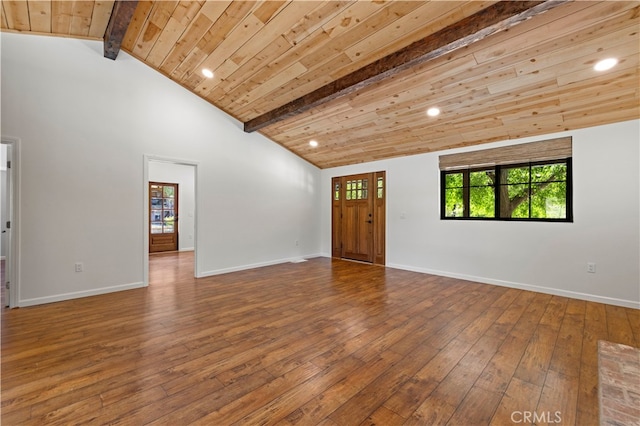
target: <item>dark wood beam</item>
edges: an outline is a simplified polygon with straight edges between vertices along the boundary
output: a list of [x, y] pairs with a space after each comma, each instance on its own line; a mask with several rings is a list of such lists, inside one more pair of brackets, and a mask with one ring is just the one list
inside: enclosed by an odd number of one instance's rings
[[339, 97], [345, 96], [399, 73], [409, 68], [443, 56], [455, 50], [468, 46], [494, 34], [514, 26], [546, 11], [568, 2], [569, 0], [554, 0], [550, 1], [500, 1], [460, 21], [442, 29], [408, 46], [286, 104], [244, 123], [244, 132], [252, 132], [301, 113]]
[[104, 57], [115, 60], [120, 50], [121, 44], [138, 3], [137, 0], [115, 1], [112, 12], [104, 37]]

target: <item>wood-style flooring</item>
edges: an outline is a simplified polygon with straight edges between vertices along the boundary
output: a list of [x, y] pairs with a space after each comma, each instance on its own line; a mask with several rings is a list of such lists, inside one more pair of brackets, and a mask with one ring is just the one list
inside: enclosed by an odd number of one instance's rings
[[640, 311], [596, 303], [339, 260], [320, 258], [194, 280], [192, 253], [150, 256], [150, 287], [46, 305], [2, 311], [1, 409], [2, 425], [84, 424], [229, 425], [279, 424], [286, 425], [431, 425], [536, 424], [598, 425], [597, 340], [602, 339], [638, 347], [640, 343]]

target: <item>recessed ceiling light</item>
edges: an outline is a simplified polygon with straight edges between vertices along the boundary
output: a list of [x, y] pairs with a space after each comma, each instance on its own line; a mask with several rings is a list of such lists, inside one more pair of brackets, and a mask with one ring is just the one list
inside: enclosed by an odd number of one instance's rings
[[205, 77], [209, 78], [213, 78], [214, 77], [214, 73], [210, 70], [206, 68], [204, 68], [203, 70], [202, 68], [202, 73]]
[[316, 147], [318, 146], [318, 142], [314, 140], [311, 140], [309, 143], [310, 146], [312, 147]]
[[431, 117], [435, 117], [439, 115], [440, 113], [440, 109], [436, 107], [432, 107], [427, 110], [427, 115], [429, 115]]
[[595, 71], [605, 71], [610, 69], [617, 65], [618, 61], [616, 58], [607, 58], [596, 63], [594, 67]]

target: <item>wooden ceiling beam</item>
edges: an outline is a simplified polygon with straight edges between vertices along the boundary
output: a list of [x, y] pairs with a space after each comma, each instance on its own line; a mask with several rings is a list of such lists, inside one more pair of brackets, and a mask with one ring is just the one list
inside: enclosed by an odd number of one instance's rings
[[244, 123], [244, 132], [252, 132], [306, 111], [336, 98], [345, 96], [399, 73], [409, 68], [443, 56], [455, 50], [468, 46], [494, 34], [514, 26], [546, 11], [568, 2], [570, 0], [549, 0], [545, 1], [500, 1], [487, 8], [432, 34], [343, 77], [336, 80], [284, 105], [250, 120]]
[[104, 57], [115, 60], [120, 50], [122, 41], [127, 31], [130, 22], [137, 6], [138, 0], [126, 0], [124, 1], [115, 1], [114, 4], [111, 16], [104, 35]]

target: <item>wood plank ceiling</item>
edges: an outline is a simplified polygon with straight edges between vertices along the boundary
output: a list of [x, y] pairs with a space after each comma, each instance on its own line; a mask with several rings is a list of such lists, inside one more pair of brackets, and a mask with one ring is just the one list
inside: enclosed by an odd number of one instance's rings
[[[525, 22], [436, 59], [411, 68], [375, 84], [260, 129], [264, 135], [321, 168], [344, 165], [586, 127], [640, 118], [640, 34], [640, 3], [619, 1], [575, 1], [556, 7]], [[122, 43], [122, 49], [237, 119], [245, 123], [294, 100], [493, 5], [495, 1], [221, 1], [144, 1], [139, 2]], [[103, 37], [115, 2], [111, 1], [2, 1], [2, 30], [98, 39]], [[613, 56], [620, 60], [614, 69], [600, 73], [592, 69], [596, 61]], [[425, 111], [435, 105], [443, 112], [436, 118], [427, 117]], [[214, 72], [214, 78], [207, 78], [201, 73], [204, 67]], [[311, 148], [309, 140], [316, 140], [319, 145]]]

